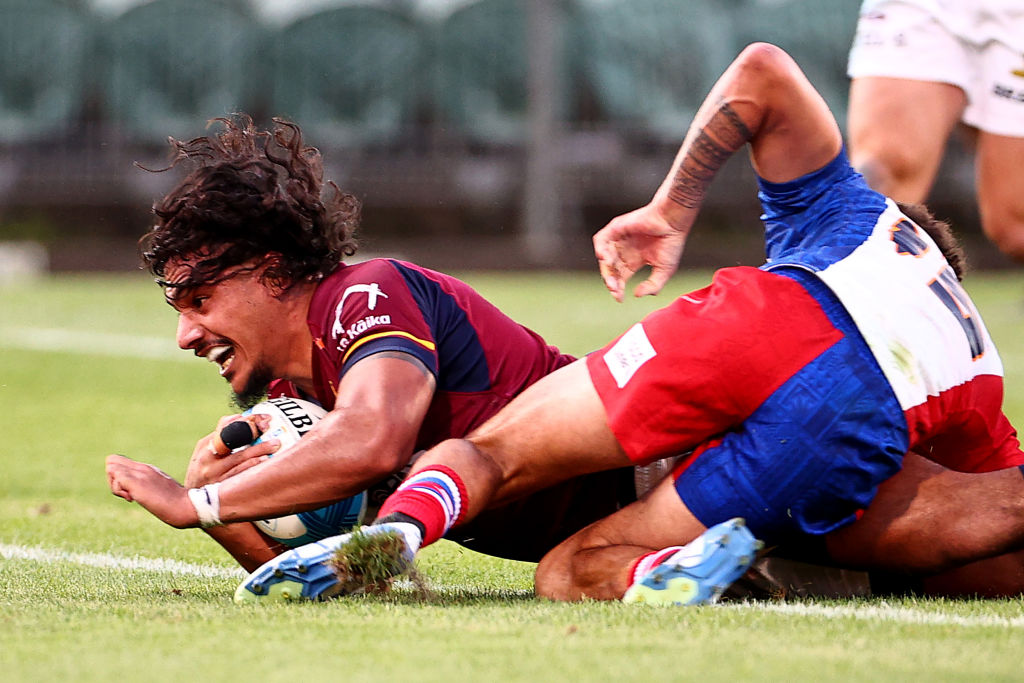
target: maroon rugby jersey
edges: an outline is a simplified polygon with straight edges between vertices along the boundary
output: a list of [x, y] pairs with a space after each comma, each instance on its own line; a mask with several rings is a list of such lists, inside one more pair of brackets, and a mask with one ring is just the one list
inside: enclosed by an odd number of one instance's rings
[[[416, 449], [424, 449], [450, 437], [462, 437], [485, 421], [530, 384], [574, 359], [545, 343], [540, 336], [509, 318], [465, 283], [450, 276], [398, 260], [376, 259], [353, 265], [342, 264], [317, 287], [307, 320], [314, 339], [313, 364], [316, 398], [327, 410], [333, 407], [340, 378], [356, 361], [382, 351], [403, 351], [420, 359], [436, 378], [437, 389], [417, 439]], [[297, 395], [291, 383], [274, 382], [270, 396]]]
[[[389, 259], [377, 259], [354, 265], [342, 265], [317, 287], [307, 320], [314, 339], [313, 367], [317, 401], [329, 409], [333, 407], [340, 378], [357, 361], [379, 351], [404, 351], [420, 359], [436, 377], [436, 391], [416, 441], [415, 450], [426, 449], [448, 438], [462, 437], [485, 421], [529, 385], [574, 359], [546, 344], [538, 335], [509, 318], [467, 285], [455, 278], [408, 263]], [[573, 478], [482, 514], [470, 522], [451, 529], [445, 537], [477, 552], [516, 560], [537, 562], [558, 543], [587, 525], [636, 500], [632, 467]], [[371, 506], [378, 506], [403, 477], [400, 472], [368, 490]], [[301, 396], [290, 382], [278, 381], [271, 384], [270, 396]]]

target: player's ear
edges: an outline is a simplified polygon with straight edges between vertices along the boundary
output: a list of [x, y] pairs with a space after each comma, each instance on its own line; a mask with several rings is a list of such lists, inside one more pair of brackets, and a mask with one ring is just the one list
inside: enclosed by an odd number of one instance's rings
[[269, 289], [273, 296], [278, 297], [285, 293], [294, 283], [294, 279], [287, 271], [280, 254], [270, 253], [264, 257], [259, 267], [259, 278], [262, 284]]

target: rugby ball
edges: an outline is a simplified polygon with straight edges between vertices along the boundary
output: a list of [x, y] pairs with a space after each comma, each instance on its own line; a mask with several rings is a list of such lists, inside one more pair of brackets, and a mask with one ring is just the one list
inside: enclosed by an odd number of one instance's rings
[[[361, 522], [365, 513], [367, 496], [364, 492], [357, 495], [315, 510], [254, 522], [257, 528], [272, 539], [290, 547], [296, 547], [347, 531]], [[284, 397], [267, 400], [249, 409], [244, 414], [262, 414], [270, 416], [270, 425], [253, 443], [273, 439], [280, 440], [281, 446], [274, 455], [279, 455], [297, 443], [327, 413], [321, 406], [300, 399]]]

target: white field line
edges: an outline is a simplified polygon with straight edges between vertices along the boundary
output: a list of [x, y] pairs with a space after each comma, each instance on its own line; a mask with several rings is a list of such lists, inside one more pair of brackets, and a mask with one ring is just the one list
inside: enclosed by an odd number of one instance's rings
[[745, 602], [736, 604], [724, 604], [720, 607], [741, 610], [755, 610], [795, 616], [810, 616], [829, 619], [850, 618], [868, 621], [944, 626], [952, 625], [968, 627], [985, 627], [1024, 628], [1024, 617], [1007, 618], [988, 615], [967, 616], [902, 607], [860, 605], [858, 606], [818, 605], [803, 603], [779, 603]]
[[[988, 615], [967, 616], [902, 607], [876, 606], [843, 606], [794, 603], [746, 602], [720, 605], [717, 609], [752, 610], [801, 617], [810, 617], [833, 619], [856, 619], [868, 621], [941, 626], [1024, 628], [1024, 617], [1007, 618]], [[211, 578], [242, 579], [246, 574], [242, 569], [208, 565], [201, 565], [160, 558], [128, 557], [95, 553], [79, 553], [36, 547], [0, 543], [0, 559], [30, 561], [45, 563], [69, 563], [93, 567], [145, 571]], [[433, 586], [441, 592], [470, 590], [469, 588], [454, 586]], [[511, 591], [516, 594], [532, 591]]]
[[192, 356], [176, 347], [173, 338], [99, 332], [59, 328], [3, 327], [0, 331], [0, 347], [37, 351], [57, 352], [176, 361], [190, 360]]
[[195, 564], [160, 558], [125, 557], [108, 554], [70, 552], [39, 547], [4, 544], [0, 544], [0, 559], [30, 561], [49, 564], [68, 563], [92, 567], [144, 571], [211, 578], [243, 578], [247, 574], [240, 568], [234, 568]]

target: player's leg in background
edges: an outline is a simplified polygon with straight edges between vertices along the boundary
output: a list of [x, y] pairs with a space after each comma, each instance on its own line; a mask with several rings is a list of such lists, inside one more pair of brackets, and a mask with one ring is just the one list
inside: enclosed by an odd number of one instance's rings
[[586, 597], [609, 600], [621, 598], [632, 581], [632, 567], [640, 557], [658, 549], [689, 543], [707, 529], [685, 506], [674, 489], [672, 477], [668, 476], [639, 500], [617, 512], [584, 528], [550, 551], [541, 561], [536, 572], [536, 591], [539, 596], [557, 600], [578, 600]]
[[[980, 573], [958, 570], [965, 565], [986, 558], [1003, 557], [989, 566], [1004, 569], [1024, 559], [1021, 555], [1007, 555], [1024, 548], [1024, 477], [1019, 467], [978, 474], [967, 474], [948, 470], [912, 452], [906, 456], [902, 470], [881, 485], [874, 500], [859, 521], [826, 535], [826, 543], [831, 559], [842, 566], [865, 569], [878, 569], [917, 575], [933, 575], [933, 588], [963, 593], [990, 592], [982, 583], [975, 586], [965, 583], [978, 578]], [[1011, 593], [1024, 590], [1024, 577], [1019, 566], [1014, 571], [1020, 583]], [[1004, 574], [998, 581], [1006, 588], [1006, 580], [1013, 577]], [[943, 572], [950, 572], [944, 581], [937, 579]]]
[[[985, 233], [1000, 250], [1018, 262], [1024, 262], [1024, 163], [1024, 137], [1012, 137], [983, 132], [978, 133], [976, 167], [978, 201], [982, 225]], [[1020, 114], [1024, 117], [1024, 105]]]
[[920, 203], [926, 200], [942, 160], [948, 138], [966, 106], [966, 94], [959, 88], [950, 84], [883, 77], [867, 76], [854, 78], [851, 84], [848, 117], [848, 136], [849, 152], [852, 165], [863, 174], [872, 188], [898, 201], [910, 203]]
[[677, 562], [682, 562], [687, 588], [681, 601], [678, 591], [673, 593], [671, 583], [679, 573], [672, 570], [662, 578], [666, 600], [655, 600], [664, 604], [695, 604], [715, 601], [725, 587], [741, 575], [750, 565], [760, 545], [739, 521], [733, 520], [708, 529], [684, 504], [676, 491], [672, 475], [668, 476], [636, 502], [578, 532], [549, 552], [538, 565], [535, 581], [537, 596], [558, 600], [578, 600], [586, 598], [605, 600], [619, 600], [633, 586], [660, 569], [668, 569]]
[[923, 594], [934, 597], [962, 598], [967, 597], [1002, 598], [1018, 597], [1024, 594], [1024, 551], [1019, 551], [964, 565], [958, 568], [923, 578], [920, 582], [920, 589]]

